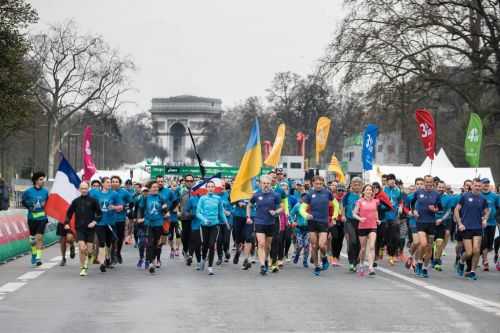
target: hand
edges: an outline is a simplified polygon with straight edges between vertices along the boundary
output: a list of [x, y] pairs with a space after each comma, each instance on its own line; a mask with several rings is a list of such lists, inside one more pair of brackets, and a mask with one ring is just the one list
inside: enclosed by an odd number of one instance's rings
[[69, 224], [65, 224], [64, 229], [66, 230], [70, 230], [70, 225]]
[[487, 220], [483, 219], [482, 222], [482, 227], [485, 228], [486, 228], [487, 224]]
[[438, 208], [434, 205], [429, 205], [428, 208], [431, 212], [435, 212], [434, 213], [438, 211]]
[[252, 224], [252, 220], [251, 217], [247, 217], [246, 222], [246, 224]]
[[414, 210], [413, 212], [413, 216], [418, 219], [419, 217], [418, 211]]
[[465, 230], [465, 226], [464, 225], [460, 223], [458, 228], [460, 232], [461, 231], [464, 231]]
[[141, 219], [137, 219], [137, 223], [140, 224], [144, 223], [144, 219], [142, 217]]
[[383, 222], [381, 220], [377, 220], [377, 225], [379, 225]]
[[88, 226], [88, 228], [94, 228], [96, 225], [97, 224], [96, 221], [92, 221]]
[[270, 210], [269, 213], [270, 215], [275, 216], [276, 215], [276, 211], [274, 210]]
[[310, 214], [306, 214], [306, 219], [308, 220], [312, 220], [313, 218], [314, 217]]
[[345, 216], [342, 216], [341, 221], [345, 223], [347, 219], [346, 218]]
[[230, 216], [231, 214], [232, 213], [228, 211], [224, 211], [225, 216]]
[[442, 219], [437, 219], [436, 222], [437, 227], [438, 226], [442, 223]]
[[118, 212], [122, 212], [123, 210], [123, 206], [113, 206], [115, 207], [115, 211]]
[[359, 219], [359, 222], [363, 222], [367, 220], [366, 219], [365, 217], [359, 217], [358, 221]]
[[334, 219], [332, 219], [331, 224], [333, 226], [335, 226], [337, 223], [338, 222]]

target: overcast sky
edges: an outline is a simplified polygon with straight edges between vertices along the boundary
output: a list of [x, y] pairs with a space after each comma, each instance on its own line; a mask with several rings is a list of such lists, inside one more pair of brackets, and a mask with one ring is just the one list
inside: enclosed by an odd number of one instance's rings
[[33, 29], [43, 29], [46, 24], [64, 21], [71, 18], [75, 20], [83, 32], [102, 35], [112, 46], [117, 48], [125, 55], [130, 55], [139, 69], [132, 76], [134, 86], [139, 92], [129, 97], [138, 103], [136, 107], [129, 107], [129, 112], [148, 111], [152, 97], [166, 97], [184, 94], [222, 98], [225, 107], [232, 106], [250, 96], [265, 96], [265, 89], [269, 87], [275, 72], [290, 70], [304, 75], [313, 71], [342, 16], [341, 0], [254, 0], [250, 1], [236, 0], [160, 0], [150, 1], [128, 0], [30, 0], [40, 15], [40, 21]]

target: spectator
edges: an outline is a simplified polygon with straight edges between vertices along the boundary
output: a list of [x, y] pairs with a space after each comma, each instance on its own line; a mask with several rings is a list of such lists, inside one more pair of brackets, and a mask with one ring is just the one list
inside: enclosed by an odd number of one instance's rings
[[7, 184], [5, 182], [3, 178], [0, 178], [0, 210], [8, 210], [9, 206], [9, 188]]

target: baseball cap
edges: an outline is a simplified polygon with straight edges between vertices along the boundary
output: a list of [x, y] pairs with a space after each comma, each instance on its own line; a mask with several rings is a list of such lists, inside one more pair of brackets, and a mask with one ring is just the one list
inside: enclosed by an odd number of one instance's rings
[[479, 181], [483, 184], [490, 184], [490, 180], [487, 178], [483, 178]]

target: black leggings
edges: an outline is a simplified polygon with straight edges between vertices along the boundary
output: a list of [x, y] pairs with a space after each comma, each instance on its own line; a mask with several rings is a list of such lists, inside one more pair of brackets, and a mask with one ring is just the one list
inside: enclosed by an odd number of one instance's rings
[[292, 239], [293, 231], [291, 227], [289, 226], [287, 226], [284, 233], [283, 245], [284, 247], [284, 257], [288, 258], [289, 254], [289, 251], [292, 244]]
[[156, 226], [154, 227], [148, 227], [147, 232], [147, 252], [146, 256], [148, 261], [151, 263], [158, 255], [161, 248], [159, 245], [159, 241], [162, 235], [163, 231], [163, 227], [161, 226]]
[[125, 227], [126, 223], [124, 222], [117, 222], [115, 226], [115, 230], [117, 238], [116, 243], [115, 254], [117, 255], [121, 255], [121, 251], [123, 246], [123, 244], [125, 237]]
[[203, 260], [207, 260], [207, 253], [208, 255], [208, 267], [212, 267], [214, 259], [215, 251], [215, 244], [217, 239], [218, 233], [218, 225], [212, 226], [202, 226], [203, 244], [202, 256]]
[[279, 222], [279, 218], [276, 218], [275, 221], [272, 239], [270, 252], [271, 262], [273, 263], [280, 259], [280, 254], [282, 258], [283, 246], [282, 236], [280, 233]]
[[189, 256], [191, 256], [191, 258], [194, 254], [196, 257], [197, 262], [201, 262], [201, 246], [202, 244], [201, 233], [199, 229], [197, 230], [193, 230], [190, 232], [190, 236], [189, 247], [190, 245], [189, 252]]
[[191, 231], [191, 220], [183, 220], [181, 221], [182, 225], [181, 239], [183, 248], [183, 252], [186, 253], [190, 248], [189, 244], [191, 239], [191, 233], [196, 231]]
[[398, 219], [393, 221], [388, 221], [384, 224], [386, 224], [385, 237], [387, 247], [388, 255], [391, 256], [397, 256], [400, 242], [400, 227]]
[[356, 265], [358, 261], [360, 246], [357, 232], [358, 226], [358, 220], [352, 219], [348, 219], [345, 224], [344, 229], [346, 235], [348, 235], [348, 258], [349, 264]]
[[336, 258], [340, 258], [340, 255], [343, 243], [344, 235], [344, 227], [343, 223], [341, 223], [337, 222], [334, 226], [330, 228], [331, 236], [331, 242], [332, 256]]
[[386, 232], [386, 223], [381, 223], [381, 224], [377, 226], [377, 234], [375, 247], [375, 251], [376, 257], [378, 257], [380, 249], [383, 249], [385, 245], [386, 239], [385, 240]]
[[217, 254], [219, 259], [222, 259], [223, 254], [229, 253], [230, 241], [231, 232], [229, 228], [226, 224], [221, 224], [223, 225], [219, 225], [219, 233], [217, 239]]

